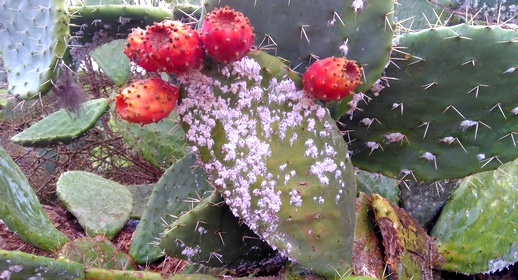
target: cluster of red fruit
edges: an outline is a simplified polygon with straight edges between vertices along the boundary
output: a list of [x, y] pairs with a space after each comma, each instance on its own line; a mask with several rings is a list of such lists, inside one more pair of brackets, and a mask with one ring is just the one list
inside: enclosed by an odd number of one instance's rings
[[[129, 36], [124, 52], [133, 62], [149, 72], [164, 72], [180, 74], [200, 68], [203, 62], [205, 51], [214, 61], [226, 63], [240, 60], [249, 52], [254, 40], [253, 28], [249, 25], [249, 20], [240, 13], [226, 7], [221, 9], [216, 9], [211, 13], [205, 16], [201, 30], [198, 32], [186, 24], [178, 21], [166, 20], [149, 26], [145, 29], [135, 28]], [[146, 124], [158, 121], [168, 116], [175, 106], [179, 95], [177, 87], [157, 78], [153, 78], [134, 82], [128, 87], [120, 90], [115, 99], [115, 107], [121, 118], [131, 122]]]

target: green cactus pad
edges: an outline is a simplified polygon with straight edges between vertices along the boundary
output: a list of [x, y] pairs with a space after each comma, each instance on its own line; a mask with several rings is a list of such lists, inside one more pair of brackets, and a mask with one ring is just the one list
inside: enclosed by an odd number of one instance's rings
[[440, 269], [468, 274], [474, 274], [482, 272], [493, 272], [498, 271], [518, 261], [518, 242], [516, 237], [518, 229], [514, 221], [518, 220], [518, 210], [514, 208], [518, 199], [518, 162], [514, 161], [503, 165], [495, 171], [489, 171], [466, 177], [442, 210], [438, 220], [430, 234], [439, 240], [439, 250], [446, 260], [444, 264], [435, 267]]
[[194, 149], [199, 152], [200, 164], [206, 171], [217, 189], [223, 194], [234, 215], [238, 216], [256, 233], [286, 256], [317, 273], [332, 278], [351, 269], [352, 248], [354, 235], [356, 187], [354, 181], [354, 171], [347, 153], [347, 147], [326, 108], [296, 86], [301, 80], [278, 59], [261, 51], [254, 51], [240, 61], [231, 64], [218, 71], [218, 66], [211, 67], [205, 72], [194, 72], [177, 78], [181, 86], [181, 98], [177, 111], [186, 131], [186, 138]]
[[89, 236], [104, 235], [110, 238], [114, 237], [122, 228], [129, 218], [133, 204], [131, 192], [124, 186], [91, 173], [80, 171], [68, 171], [61, 175], [56, 184], [56, 192], [61, 201], [72, 214], [73, 214]]
[[165, 254], [162, 251], [158, 246], [157, 241], [167, 226], [183, 213], [188, 211], [196, 205], [205, 197], [207, 196], [206, 192], [212, 189], [203, 170], [199, 168], [195, 168], [196, 158], [193, 154], [190, 154], [178, 161], [165, 171], [160, 180], [156, 183], [140, 222], [133, 235], [133, 239], [128, 252], [134, 259], [137, 263], [142, 264], [155, 261]]
[[57, 280], [84, 279], [85, 275], [83, 265], [73, 262], [43, 257], [17, 251], [6, 251], [0, 249], [0, 279], [53, 279]]
[[344, 138], [351, 142], [354, 163], [363, 169], [375, 172], [381, 172], [390, 177], [430, 181], [461, 178], [474, 173], [494, 169], [503, 163], [513, 160], [518, 157], [518, 148], [515, 140], [518, 134], [517, 128], [518, 100], [515, 95], [518, 84], [518, 61], [509, 58], [518, 57], [518, 32], [497, 27], [476, 27], [462, 24], [452, 27], [442, 27], [403, 35], [395, 39], [396, 46], [392, 60], [398, 67], [392, 65], [388, 67], [386, 75], [398, 79], [390, 82], [390, 86], [382, 90], [378, 96], [368, 95], [364, 100], [373, 99], [355, 113], [352, 122], [349, 116], [341, 118], [347, 132]]
[[132, 185], [126, 186], [133, 195], [133, 204], [132, 211], [130, 217], [132, 219], [141, 219], [145, 210], [146, 206], [153, 191], [156, 185], [153, 184], [145, 184], [141, 185]]
[[410, 180], [409, 181], [405, 181], [400, 184], [400, 206], [406, 210], [410, 216], [418, 221], [420, 225], [427, 229], [432, 225], [437, 218], [442, 208], [460, 184], [460, 180], [441, 180], [433, 182], [418, 182]]
[[88, 237], [79, 238], [65, 244], [59, 251], [59, 256], [71, 261], [77, 262], [89, 267], [95, 267], [108, 269], [127, 270], [137, 270], [137, 266], [129, 255], [122, 251], [113, 244], [104, 236], [100, 235], [92, 238]]
[[213, 191], [213, 194], [202, 201], [191, 210], [181, 216], [165, 231], [159, 246], [164, 249], [166, 254], [173, 257], [187, 260], [200, 264], [215, 267], [224, 267], [241, 269], [247, 267], [256, 266], [276, 256], [277, 252], [273, 250], [266, 244], [244, 224], [240, 223], [239, 218], [235, 217], [219, 193]]
[[108, 99], [101, 98], [85, 102], [82, 106], [79, 116], [73, 117], [64, 108], [52, 114], [20, 133], [12, 137], [12, 141], [21, 145], [33, 147], [45, 147], [70, 142], [80, 137], [96, 124], [98, 120], [108, 108]]
[[57, 79], [59, 72], [58, 64], [65, 53], [69, 36], [69, 17], [65, 0], [34, 0], [32, 1], [2, 1], [0, 9], [0, 38], [0, 51], [3, 55], [5, 69], [8, 76], [10, 94], [21, 99], [29, 99], [36, 98], [46, 93], [52, 88], [53, 82]]
[[395, 279], [432, 279], [433, 275], [432, 268], [435, 263], [440, 261], [441, 257], [431, 237], [427, 235], [424, 229], [402, 209], [377, 194], [371, 196], [375, 218], [381, 232], [383, 239], [383, 245], [385, 249], [385, 261], [388, 266], [390, 274]]
[[353, 266], [353, 275], [359, 275], [370, 276], [378, 278], [382, 278], [385, 267], [385, 263], [383, 259], [383, 249], [380, 238], [376, 233], [374, 222], [374, 214], [372, 208], [372, 202], [369, 196], [361, 192], [356, 200], [356, 223], [353, 254], [352, 262]]
[[0, 147], [0, 187], [0, 219], [4, 222], [8, 229], [16, 233], [19, 237], [33, 246], [48, 251], [54, 250], [60, 247], [68, 241], [68, 238], [54, 227], [46, 213], [43, 209], [34, 191], [29, 184], [27, 179], [21, 170], [2, 147]]
[[128, 122], [114, 117], [114, 123], [116, 128], [121, 134], [129, 146], [143, 158], [161, 170], [165, 170], [178, 160], [184, 157], [188, 152], [184, 137], [185, 133], [178, 124], [177, 114], [174, 110], [167, 118], [163, 119], [157, 123], [152, 123], [142, 126], [138, 124]]
[[368, 195], [370, 195], [374, 193], [379, 194], [390, 201], [395, 204], [399, 204], [399, 181], [388, 177], [378, 173], [374, 173], [362, 170], [356, 170], [356, 179], [358, 192], [363, 192]]
[[102, 45], [91, 52], [91, 56], [99, 66], [104, 73], [118, 86], [121, 86], [127, 82], [129, 78], [130, 72], [129, 59], [123, 52], [124, 47], [127, 42], [124, 38], [120, 40], [115, 40], [108, 43]]
[[[372, 1], [352, 0], [338, 0], [328, 1], [324, 4], [314, 0], [294, 1], [280, 0], [276, 1], [266, 0], [249, 1], [223, 0], [209, 0], [207, 4], [207, 11], [211, 11], [215, 6], [220, 7], [228, 6], [242, 13], [248, 17], [256, 35], [255, 44], [263, 46], [267, 49], [273, 47], [271, 53], [288, 60], [292, 68], [301, 64], [296, 70], [302, 73], [310, 61], [311, 54], [323, 58], [331, 56], [344, 56], [340, 49], [347, 40], [347, 58], [354, 60], [360, 65], [364, 65], [363, 69], [365, 76], [361, 78], [363, 83], [355, 91], [367, 91], [380, 76], [389, 58], [393, 32], [392, 13], [394, 4], [393, 0], [376, 0]], [[264, 41], [266, 34], [271, 38]], [[276, 46], [266, 46], [275, 42]]]

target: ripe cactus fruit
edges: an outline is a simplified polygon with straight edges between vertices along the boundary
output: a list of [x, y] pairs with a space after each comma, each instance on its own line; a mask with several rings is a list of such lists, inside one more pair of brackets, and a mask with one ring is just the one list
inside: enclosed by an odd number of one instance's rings
[[138, 123], [142, 125], [159, 121], [168, 116], [174, 108], [179, 95], [177, 87], [166, 82], [158, 78], [148, 78], [150, 79], [141, 80], [134, 82], [127, 87], [120, 90], [115, 98], [115, 107], [121, 118], [129, 122]]
[[204, 55], [200, 39], [198, 33], [190, 27], [182, 22], [169, 20], [165, 20], [147, 27], [145, 33], [144, 42], [145, 50], [150, 60], [161, 70], [165, 72], [171, 72], [177, 74], [183, 73], [197, 68], [201, 65]]
[[253, 29], [250, 24], [248, 18], [241, 13], [227, 7], [223, 8], [217, 9], [206, 15], [201, 30], [201, 40], [207, 52], [215, 61], [227, 63], [238, 61], [248, 53], [254, 41]]
[[352, 93], [355, 88], [360, 84], [361, 72], [355, 61], [343, 57], [339, 58], [333, 57], [329, 57], [317, 61], [307, 68], [302, 78], [302, 81], [304, 89], [316, 98], [327, 101], [340, 100], [344, 97]]
[[140, 28], [134, 28], [128, 36], [127, 42], [123, 51], [126, 56], [133, 62], [140, 66], [147, 71], [152, 72], [156, 72], [160, 69], [154, 63], [150, 61], [148, 56], [145, 50], [144, 38], [145, 38], [146, 31]]

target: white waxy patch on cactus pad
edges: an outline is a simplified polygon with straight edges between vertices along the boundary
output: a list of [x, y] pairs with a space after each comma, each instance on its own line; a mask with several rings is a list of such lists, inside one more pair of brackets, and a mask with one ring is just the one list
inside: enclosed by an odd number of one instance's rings
[[342, 56], [347, 56], [348, 52], [348, 37], [344, 42], [339, 48], [340, 52], [344, 55]]
[[460, 123], [460, 127], [464, 130], [470, 127], [477, 125], [478, 122], [477, 121], [469, 120], [465, 120]]
[[442, 138], [438, 141], [443, 142], [447, 144], [450, 144], [454, 142], [456, 139], [454, 137], [450, 136]]
[[182, 255], [186, 256], [188, 259], [189, 260], [194, 256], [200, 252], [201, 250], [199, 246], [197, 246], [194, 248], [187, 246], [186, 246], [182, 252]]
[[354, 0], [352, 4], [352, 7], [356, 13], [359, 10], [363, 10], [364, 6], [364, 4], [363, 0]]
[[[283, 244], [280, 252], [290, 257], [291, 246], [285, 233], [277, 230], [281, 219], [278, 214], [283, 209], [301, 207], [305, 203], [313, 203], [310, 198], [303, 202], [304, 190], [310, 187], [305, 181], [309, 175], [318, 186], [311, 187], [323, 187], [333, 183], [331, 201], [336, 196], [336, 203], [343, 200], [345, 184], [341, 177], [345, 173], [346, 163], [335, 158], [340, 158], [338, 145], [344, 145], [336, 126], [332, 123], [323, 120], [329, 114], [327, 109], [302, 90], [297, 90], [294, 82], [287, 78], [283, 80], [271, 79], [268, 88], [261, 87], [260, 65], [253, 60], [246, 57], [240, 61], [232, 63], [219, 71], [230, 80], [221, 82], [198, 72], [192, 72], [178, 77], [178, 82], [184, 85], [188, 95], [180, 101], [177, 110], [182, 122], [188, 126], [186, 137], [199, 155], [199, 162], [224, 197], [233, 214], [241, 218], [247, 225], [275, 248], [275, 244]], [[279, 146], [288, 149], [296, 143], [304, 148], [287, 150], [285, 156], [298, 152], [297, 157], [307, 158], [310, 163], [302, 170], [294, 168], [298, 162], [292, 162], [289, 157], [277, 162], [278, 154], [274, 155], [272, 151], [279, 151]], [[319, 195], [314, 202], [324, 204], [326, 199]], [[194, 249], [184, 251], [189, 255]]]
[[302, 199], [299, 192], [296, 190], [292, 190], [289, 192], [290, 198], [290, 204], [292, 204], [298, 207], [300, 207], [302, 204]]
[[393, 132], [395, 133], [388, 133], [384, 135], [384, 138], [387, 143], [401, 142], [404, 138], [405, 140], [405, 135], [401, 133], [397, 132]]

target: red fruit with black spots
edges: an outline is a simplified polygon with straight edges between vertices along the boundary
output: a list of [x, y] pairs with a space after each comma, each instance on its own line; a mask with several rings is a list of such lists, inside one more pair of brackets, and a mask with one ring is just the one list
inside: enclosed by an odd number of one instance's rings
[[329, 57], [315, 62], [307, 68], [302, 77], [302, 81], [304, 89], [316, 98], [326, 101], [340, 100], [346, 96], [353, 93], [353, 90], [360, 84], [361, 72], [355, 61], [346, 59], [345, 57], [339, 58], [333, 57]]
[[138, 123], [142, 125], [157, 122], [168, 116], [175, 106], [179, 95], [179, 91], [177, 87], [166, 82], [158, 78], [149, 78], [151, 79], [140, 80], [132, 83], [127, 87], [120, 90], [115, 98], [115, 108], [121, 118], [129, 122]]
[[144, 39], [145, 43], [145, 49], [150, 61], [154, 63], [159, 69], [159, 71], [168, 72], [178, 74], [184, 73], [199, 68], [203, 60], [204, 54], [198, 33], [190, 27], [182, 22], [169, 20], [165, 20], [159, 23], [156, 23], [146, 28], [146, 34]]
[[250, 50], [254, 40], [253, 28], [251, 27], [248, 19], [241, 13], [225, 7], [226, 8], [217, 9], [206, 15], [200, 33], [200, 37], [207, 54], [211, 56], [215, 61], [220, 62], [229, 63], [234, 61], [238, 61], [242, 58], [247, 55]]
[[142, 29], [138, 28], [134, 28], [130, 34], [128, 35], [128, 39], [125, 47], [124, 52], [129, 59], [133, 62], [140, 66], [144, 69], [149, 72], [156, 72], [160, 69], [156, 64], [150, 61], [147, 53], [144, 41], [146, 31]]

